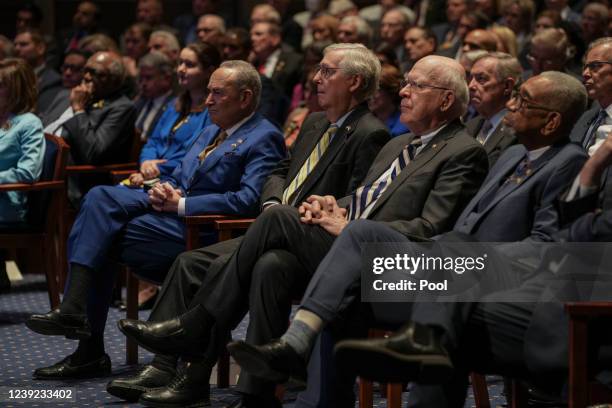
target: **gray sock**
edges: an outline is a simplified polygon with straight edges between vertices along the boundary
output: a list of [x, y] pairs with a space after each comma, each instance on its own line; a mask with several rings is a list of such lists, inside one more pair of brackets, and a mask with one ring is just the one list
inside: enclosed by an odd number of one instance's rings
[[306, 360], [308, 359], [317, 336], [319, 333], [303, 322], [299, 320], [293, 320], [290, 325], [286, 333], [280, 338], [290, 346], [301, 356]]

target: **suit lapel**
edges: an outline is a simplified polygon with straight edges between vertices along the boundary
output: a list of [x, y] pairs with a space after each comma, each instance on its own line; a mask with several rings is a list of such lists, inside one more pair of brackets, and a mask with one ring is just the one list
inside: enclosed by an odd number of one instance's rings
[[494, 150], [504, 137], [509, 130], [505, 126], [502, 121], [495, 130], [487, 140], [483, 146], [488, 155]]
[[285, 189], [295, 177], [325, 132], [330, 124], [327, 119], [323, 119], [313, 124], [312, 128], [306, 131], [301, 135], [299, 137], [304, 140], [304, 145], [300, 147], [300, 151], [295, 151], [295, 154], [292, 158], [291, 167], [292, 165], [291, 171], [287, 173]]

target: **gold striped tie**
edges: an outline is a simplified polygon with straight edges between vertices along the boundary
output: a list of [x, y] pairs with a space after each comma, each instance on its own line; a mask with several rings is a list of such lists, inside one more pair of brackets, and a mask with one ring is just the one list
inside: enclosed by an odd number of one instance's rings
[[300, 169], [298, 173], [283, 193], [282, 200], [282, 204], [289, 204], [289, 200], [296, 191], [300, 188], [307, 177], [318, 162], [329, 146], [332, 138], [338, 129], [337, 125], [333, 125], [328, 128], [319, 141], [305, 162]]
[[203, 150], [198, 156], [198, 157], [200, 161], [201, 162], [211, 154], [227, 137], [228, 136], [226, 132], [227, 131], [221, 131], [216, 137], [214, 141], [204, 149]]

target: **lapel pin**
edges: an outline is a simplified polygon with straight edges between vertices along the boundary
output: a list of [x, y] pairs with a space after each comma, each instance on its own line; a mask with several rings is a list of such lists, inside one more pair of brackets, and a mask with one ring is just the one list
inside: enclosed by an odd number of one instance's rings
[[437, 144], [433, 144], [432, 147], [433, 149], [437, 148]]
[[345, 132], [350, 132], [352, 129], [353, 128], [349, 125], [348, 124], [345, 128]]

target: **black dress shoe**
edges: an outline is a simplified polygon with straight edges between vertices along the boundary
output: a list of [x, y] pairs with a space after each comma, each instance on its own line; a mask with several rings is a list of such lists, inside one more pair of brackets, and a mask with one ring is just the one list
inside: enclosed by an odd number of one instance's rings
[[263, 398], [258, 396], [250, 395], [244, 395], [240, 398], [225, 406], [225, 408], [282, 408], [282, 403], [277, 399], [273, 397]]
[[139, 402], [145, 406], [150, 407], [161, 407], [165, 408], [174, 407], [188, 408], [195, 407], [203, 407], [210, 406], [210, 387], [207, 382], [210, 376], [210, 369], [206, 370], [207, 375], [197, 374], [195, 376], [189, 366], [179, 372], [170, 382], [167, 386], [149, 391], [140, 396]]
[[306, 364], [304, 360], [295, 350], [282, 340], [275, 340], [267, 344], [258, 346], [251, 345], [243, 341], [230, 342], [227, 347], [228, 351], [234, 358], [241, 368], [253, 375], [279, 384], [285, 383], [290, 379], [297, 384], [305, 386], [307, 377], [306, 370]]
[[111, 373], [111, 362], [108, 354], [104, 355], [84, 364], [79, 365], [75, 365], [71, 363], [72, 355], [68, 356], [61, 361], [51, 366], [36, 369], [33, 374], [33, 379], [46, 380], [83, 379], [109, 376]]
[[115, 379], [109, 382], [107, 386], [107, 392], [114, 396], [130, 402], [137, 402], [142, 394], [156, 388], [164, 387], [169, 384], [174, 377], [176, 373], [167, 371], [161, 370], [151, 365], [146, 365], [135, 375], [131, 377]]
[[440, 339], [429, 327], [415, 324], [409, 324], [395, 334], [387, 338], [379, 339], [347, 340], [339, 342], [335, 347], [336, 361], [341, 367], [367, 379], [388, 382], [417, 381], [421, 383], [441, 383], [451, 375], [453, 367], [447, 353], [440, 343]]
[[37, 333], [45, 335], [62, 335], [69, 339], [88, 339], [91, 335], [91, 328], [87, 319], [86, 315], [72, 315], [61, 313], [59, 309], [55, 309], [45, 314], [34, 314], [25, 322], [26, 326], [31, 330]]
[[127, 319], [122, 319], [118, 321], [118, 327], [126, 336], [131, 338], [148, 351], [158, 354], [172, 355], [184, 357], [203, 357], [208, 341], [208, 337], [197, 338], [189, 337], [186, 329], [182, 326], [180, 319], [176, 318], [160, 322], [145, 322], [137, 320]]

